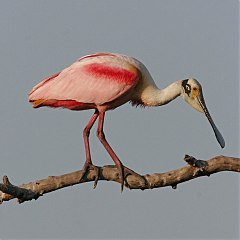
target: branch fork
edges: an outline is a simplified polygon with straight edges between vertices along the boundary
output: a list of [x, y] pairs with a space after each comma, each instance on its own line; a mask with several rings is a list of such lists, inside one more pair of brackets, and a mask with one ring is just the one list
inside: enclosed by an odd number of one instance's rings
[[[19, 204], [20, 203], [34, 199], [38, 199], [38, 197], [42, 195], [41, 192], [35, 192], [30, 189], [23, 188], [16, 186], [12, 185], [9, 180], [7, 176], [3, 176], [3, 180], [2, 178], [3, 183], [1, 184], [0, 182], [0, 190], [10, 197], [12, 196], [18, 199]], [[2, 198], [0, 198], [0, 205], [4, 199]]]

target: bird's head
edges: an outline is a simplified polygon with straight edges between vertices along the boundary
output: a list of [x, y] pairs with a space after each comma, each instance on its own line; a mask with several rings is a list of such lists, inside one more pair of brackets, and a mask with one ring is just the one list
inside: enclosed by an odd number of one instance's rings
[[181, 95], [185, 101], [198, 111], [203, 112], [204, 112], [204, 107], [206, 108], [202, 92], [202, 88], [199, 82], [195, 79], [187, 79], [182, 81], [182, 95]]
[[195, 79], [187, 79], [182, 81], [182, 91], [181, 95], [185, 101], [189, 104], [195, 109], [200, 112], [204, 113], [205, 115], [208, 119], [212, 127], [216, 137], [219, 143], [222, 148], [225, 146], [225, 142], [221, 134], [214, 123], [213, 119], [212, 119], [210, 114], [206, 106], [203, 95], [202, 90], [202, 88], [199, 82]]

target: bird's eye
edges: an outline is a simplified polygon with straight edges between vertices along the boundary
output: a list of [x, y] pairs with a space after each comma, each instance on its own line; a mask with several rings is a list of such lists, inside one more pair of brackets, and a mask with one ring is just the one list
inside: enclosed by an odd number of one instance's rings
[[191, 91], [191, 86], [188, 84], [187, 83], [185, 87], [185, 91], [189, 96], [189, 94]]
[[197, 91], [197, 88], [195, 87], [192, 88], [194, 89], [192, 90]]
[[188, 83], [188, 79], [184, 80], [183, 79], [182, 85], [186, 94], [189, 96], [189, 95], [191, 91], [191, 87]]

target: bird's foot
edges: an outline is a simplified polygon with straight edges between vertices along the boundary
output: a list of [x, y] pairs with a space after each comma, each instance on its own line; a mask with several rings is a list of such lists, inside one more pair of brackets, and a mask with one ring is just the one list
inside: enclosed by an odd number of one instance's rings
[[89, 171], [92, 170], [95, 172], [94, 187], [95, 189], [96, 187], [99, 179], [99, 175], [100, 171], [99, 167], [96, 166], [90, 163], [86, 162], [85, 163], [82, 169], [82, 174], [80, 179], [80, 183], [81, 182]]
[[130, 169], [125, 166], [121, 164], [121, 166], [117, 166], [116, 164], [116, 168], [117, 167], [119, 171], [119, 175], [121, 187], [121, 192], [123, 191], [124, 185], [129, 188], [131, 188], [129, 184], [128, 183], [127, 178], [129, 175], [133, 175], [138, 178], [139, 178], [139, 179], [142, 183], [143, 187], [141, 188], [143, 189], [147, 186], [147, 182], [145, 178], [139, 174]]

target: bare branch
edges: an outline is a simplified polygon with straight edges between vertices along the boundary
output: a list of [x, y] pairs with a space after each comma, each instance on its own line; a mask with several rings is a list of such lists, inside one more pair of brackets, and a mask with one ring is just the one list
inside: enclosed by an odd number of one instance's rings
[[[240, 158], [221, 156], [215, 157], [207, 161], [197, 160], [193, 157], [186, 155], [184, 159], [188, 164], [188, 165], [178, 169], [164, 173], [160, 173], [148, 174], [141, 176], [131, 170], [131, 174], [126, 177], [126, 182], [125, 186], [131, 189], [140, 189], [142, 190], [170, 186], [175, 189], [179, 183], [185, 182], [198, 177], [205, 176], [209, 176], [212, 174], [223, 171], [227, 171], [240, 172]], [[49, 176], [48, 178], [25, 184], [19, 186], [15, 186], [11, 184], [6, 176], [3, 177], [3, 184], [0, 183], [0, 202], [8, 201], [14, 198], [18, 199], [19, 203], [37, 198], [45, 194], [62, 188], [95, 180], [95, 172], [91, 168], [81, 182], [80, 181], [82, 174], [82, 170], [58, 176]], [[113, 166], [105, 166], [103, 167], [99, 167], [99, 180], [113, 181], [120, 182], [118, 169]]]

